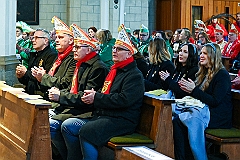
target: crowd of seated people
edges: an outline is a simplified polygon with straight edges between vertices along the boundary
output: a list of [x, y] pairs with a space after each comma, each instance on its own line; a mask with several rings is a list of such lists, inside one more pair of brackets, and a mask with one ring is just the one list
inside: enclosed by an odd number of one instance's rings
[[[102, 147], [114, 136], [124, 135], [133, 133], [138, 123], [144, 92], [162, 89], [171, 93], [171, 99], [182, 99], [189, 96], [202, 102], [203, 106], [199, 108], [195, 106], [185, 109], [173, 104], [173, 132], [175, 159], [180, 160], [186, 160], [190, 159], [201, 160], [207, 159], [204, 132], [205, 128], [231, 128], [232, 105], [231, 100], [231, 85], [240, 85], [240, 74], [231, 82], [229, 74], [222, 63], [222, 57], [229, 57], [230, 64], [236, 61], [240, 61], [240, 45], [238, 37], [239, 32], [234, 23], [228, 33], [218, 22], [212, 21], [212, 25], [206, 27], [201, 20], [196, 20], [194, 38], [188, 28], [177, 29], [174, 33], [170, 30], [162, 31], [155, 31], [151, 34], [146, 26], [142, 25], [131, 34], [131, 30], [122, 25], [118, 28], [118, 37], [114, 38], [109, 30], [97, 29], [93, 27], [89, 27], [86, 33], [80, 26], [73, 24], [69, 27], [57, 17], [53, 16], [54, 28], [51, 33], [41, 28], [31, 31], [28, 41], [30, 47], [21, 46], [22, 40], [27, 40], [22, 37], [23, 26], [16, 26], [16, 51], [23, 63], [18, 65], [16, 69], [16, 75], [20, 83], [25, 84], [25, 91], [29, 94], [40, 94], [45, 99], [52, 102], [52, 107], [49, 111], [50, 130], [51, 134], [53, 153], [64, 159], [76, 159], [93, 160], [98, 158], [98, 148]], [[240, 12], [237, 17], [238, 24], [240, 24]], [[27, 60], [23, 56], [27, 54]]]

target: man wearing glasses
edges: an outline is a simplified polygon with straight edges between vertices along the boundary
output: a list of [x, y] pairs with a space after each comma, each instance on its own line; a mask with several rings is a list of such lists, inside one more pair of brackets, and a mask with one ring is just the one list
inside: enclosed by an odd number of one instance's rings
[[36, 67], [42, 67], [46, 69], [46, 71], [49, 71], [55, 58], [57, 57], [57, 55], [56, 51], [52, 50], [49, 45], [50, 40], [49, 42], [50, 37], [49, 32], [43, 29], [37, 29], [34, 34], [34, 36], [30, 37], [31, 40], [33, 44], [33, 48], [34, 48], [36, 52], [30, 52], [29, 62], [28, 66], [28, 70], [24, 65], [20, 64], [16, 67], [16, 75], [20, 83], [21, 83], [26, 86], [25, 89], [26, 93], [31, 94], [36, 94], [40, 93], [39, 83], [35, 77], [31, 74], [31, 68]]
[[[103, 85], [106, 76], [108, 72], [106, 65], [100, 60], [100, 56], [96, 52], [96, 43], [95, 39], [90, 38], [83, 30], [74, 24], [70, 26], [74, 34], [74, 47], [73, 45], [74, 59], [77, 61], [71, 85], [66, 89], [61, 90], [56, 87], [52, 87], [49, 91], [49, 99], [59, 104], [59, 105], [54, 111], [57, 115], [53, 115], [50, 119], [50, 128], [51, 138], [53, 143], [58, 150], [63, 159], [75, 160], [82, 159], [79, 141], [78, 136], [78, 130], [74, 129], [80, 125], [85, 123], [87, 121], [79, 119], [85, 117], [90, 117], [94, 108], [90, 105], [88, 105], [82, 102], [81, 98], [84, 94], [84, 90], [99, 90]], [[64, 125], [69, 125], [73, 131], [75, 130], [74, 135], [68, 139], [69, 137], [66, 138], [67, 134], [62, 134], [61, 127], [62, 123]], [[71, 144], [67, 142], [71, 141]], [[67, 145], [65, 143], [66, 140]]]
[[56, 35], [55, 43], [56, 41], [56, 48], [58, 52], [58, 57], [55, 59], [53, 64], [50, 70], [45, 69], [47, 68], [42, 67], [38, 67], [32, 68], [32, 75], [39, 81], [41, 85], [40, 86], [43, 93], [44, 91], [44, 99], [48, 99], [48, 90], [52, 87], [56, 87], [61, 90], [62, 89], [66, 89], [71, 83], [72, 78], [74, 71], [76, 62], [73, 57], [73, 52], [72, 52], [74, 41], [73, 34], [69, 27], [66, 24], [56, 17], [52, 17], [55, 25]]
[[149, 57], [148, 48], [149, 43], [152, 38], [151, 37], [150, 35], [149, 37], [149, 31], [147, 27], [146, 27], [142, 24], [140, 29], [139, 36], [140, 41], [138, 45], [138, 49], [141, 54], [145, 57]]
[[240, 45], [238, 39], [238, 32], [234, 25], [232, 23], [231, 28], [228, 35], [228, 43], [225, 45], [223, 50], [222, 53], [223, 56], [229, 57], [231, 58], [231, 62], [237, 57], [240, 51]]

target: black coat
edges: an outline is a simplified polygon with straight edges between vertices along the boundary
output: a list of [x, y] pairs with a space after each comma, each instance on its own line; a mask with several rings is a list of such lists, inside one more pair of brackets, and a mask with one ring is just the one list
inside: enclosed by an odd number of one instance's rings
[[140, 112], [140, 107], [142, 103], [144, 92], [144, 86], [142, 73], [137, 69], [136, 62], [133, 62], [121, 69], [118, 69], [117, 74], [114, 80], [110, 90], [110, 94], [96, 93], [94, 99], [94, 107], [97, 109], [94, 113], [94, 117], [88, 122], [80, 128], [80, 136], [83, 137], [90, 142], [98, 146], [102, 146], [107, 143], [109, 139], [115, 136], [121, 135], [130, 134], [134, 132], [139, 120]]
[[196, 86], [192, 92], [192, 96], [197, 99], [198, 99], [209, 106], [210, 112], [210, 121], [208, 127], [209, 128], [231, 128], [232, 126], [232, 115], [231, 86], [231, 82], [229, 74], [226, 69], [220, 69], [214, 76], [210, 83], [208, 88], [204, 91], [201, 90], [197, 87]]
[[71, 88], [71, 84], [67, 89], [64, 89], [60, 91], [59, 106], [55, 109], [58, 114], [58, 115], [52, 117], [52, 118], [61, 120], [65, 120], [67, 118], [74, 116], [78, 116], [84, 113], [93, 111], [94, 108], [90, 105], [86, 105], [86, 104], [82, 102], [81, 98], [84, 94], [84, 90], [91, 90], [92, 88], [97, 91], [98, 90], [102, 88], [106, 75], [108, 74], [108, 70], [106, 65], [101, 61], [99, 55], [97, 55], [85, 63], [82, 63], [79, 69], [78, 74], [78, 93], [76, 94], [70, 93]]
[[36, 52], [30, 52], [29, 64], [28, 67], [27, 71], [23, 77], [22, 78], [18, 78], [19, 82], [25, 85], [26, 86], [25, 89], [28, 94], [34, 94], [37, 92], [35, 91], [40, 91], [40, 84], [34, 76], [32, 76], [31, 68], [35, 66], [38, 67], [42, 67], [48, 72], [51, 68], [52, 65], [57, 56], [57, 52], [54, 50], [49, 47], [51, 46], [46, 46], [42, 51]]
[[175, 70], [173, 77], [172, 79], [170, 75], [165, 81], [167, 88], [172, 91], [177, 99], [182, 98], [189, 95], [189, 94], [181, 89], [178, 83], [179, 79], [180, 81], [182, 77], [183, 78], [187, 80], [189, 79], [187, 78], [189, 78], [194, 81], [195, 81], [196, 77], [196, 73], [198, 72], [198, 66], [194, 66], [196, 67], [193, 67], [188, 70], [187, 71], [186, 67], [182, 67], [180, 71]]
[[150, 91], [158, 89], [162, 89], [166, 90], [167, 88], [167, 86], [165, 86], [164, 82], [160, 77], [159, 73], [160, 71], [164, 71], [164, 72], [168, 71], [172, 77], [175, 68], [173, 63], [169, 60], [165, 61], [163, 61], [163, 62], [157, 65], [151, 65], [149, 66], [150, 68], [146, 77], [144, 81], [145, 83], [145, 91]]

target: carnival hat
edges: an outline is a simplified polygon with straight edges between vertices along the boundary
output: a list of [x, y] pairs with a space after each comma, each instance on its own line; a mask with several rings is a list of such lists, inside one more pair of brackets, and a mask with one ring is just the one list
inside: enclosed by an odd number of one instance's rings
[[56, 34], [58, 34], [62, 33], [67, 34], [73, 36], [73, 33], [71, 32], [69, 27], [62, 21], [57, 17], [55, 16], [53, 17], [51, 22], [54, 23], [54, 27], [56, 31]]
[[33, 29], [26, 23], [22, 21], [19, 21], [19, 25], [20, 24], [23, 31], [23, 32], [30, 33], [28, 32], [32, 32], [35, 30]]
[[118, 32], [118, 37], [115, 43], [116, 44], [122, 45], [123, 46], [129, 49], [132, 54], [138, 53], [137, 52], [137, 50], [132, 43], [129, 37], [123, 24], [118, 27], [119, 34]]
[[215, 31], [216, 32], [224, 33], [224, 30], [219, 26], [221, 25], [216, 24]]
[[140, 27], [140, 32], [145, 32], [149, 33], [149, 31], [147, 27], [142, 24]]
[[72, 24], [70, 27], [70, 29], [73, 33], [74, 39], [74, 43], [80, 42], [78, 43], [86, 44], [90, 46], [95, 49], [97, 45], [97, 40], [93, 39], [95, 38], [90, 38], [87, 33], [75, 24]]
[[195, 30], [203, 30], [204, 31], [206, 27], [203, 21], [199, 20], [194, 20], [194, 24]]
[[235, 24], [231, 24], [231, 28], [229, 32], [230, 33], [238, 34], [238, 31], [234, 25]]

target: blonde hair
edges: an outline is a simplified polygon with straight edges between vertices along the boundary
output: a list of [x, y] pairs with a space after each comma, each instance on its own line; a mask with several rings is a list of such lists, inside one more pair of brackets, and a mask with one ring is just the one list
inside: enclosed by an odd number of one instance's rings
[[160, 38], [155, 38], [154, 40], [150, 41], [149, 46], [149, 59], [151, 64], [153, 64], [157, 65], [158, 63], [162, 63], [164, 61], [170, 60], [170, 54], [168, 50], [164, 39]]
[[199, 63], [199, 70], [196, 74], [196, 85], [201, 85], [200, 89], [205, 90], [208, 88], [209, 84], [213, 78], [216, 73], [221, 69], [224, 68], [224, 67], [222, 63], [221, 52], [219, 45], [214, 43], [208, 43], [203, 47], [206, 47], [208, 59], [209, 59], [208, 65], [209, 67], [207, 68]]
[[96, 36], [100, 43], [103, 44], [112, 39], [112, 35], [110, 31], [109, 30], [105, 30], [101, 29], [96, 32]]

